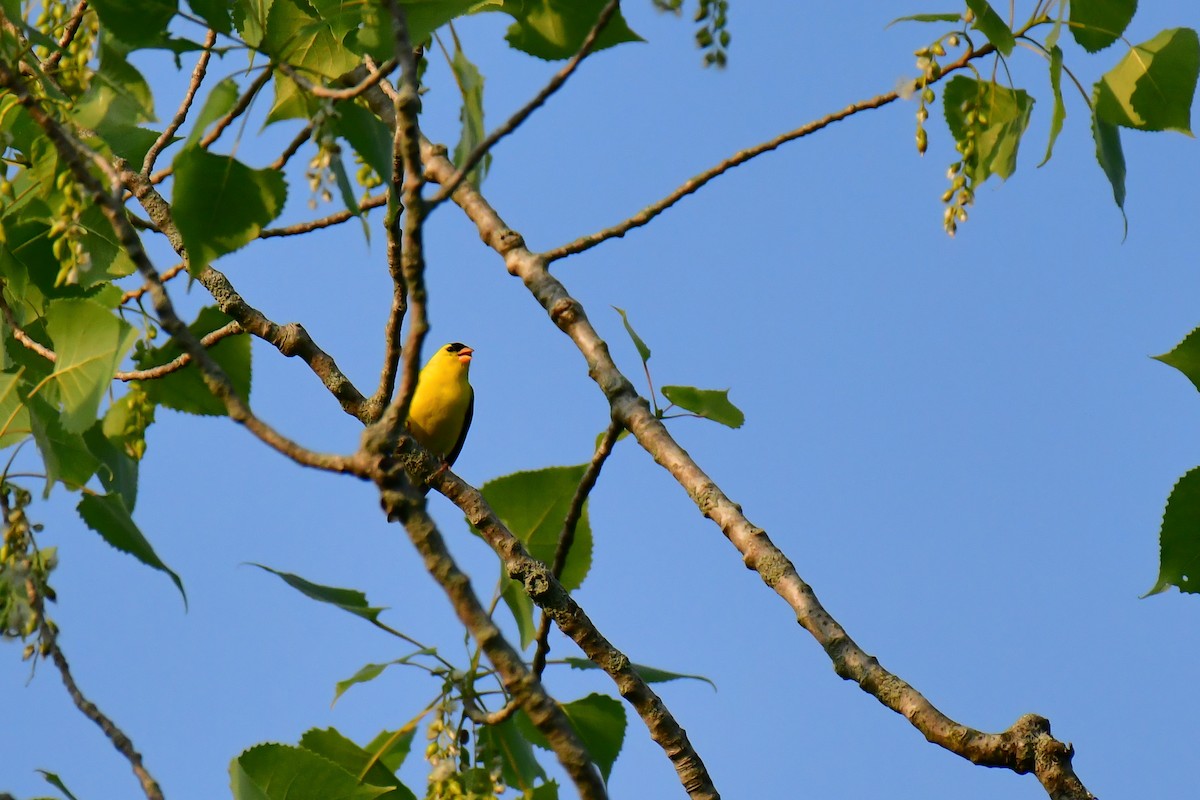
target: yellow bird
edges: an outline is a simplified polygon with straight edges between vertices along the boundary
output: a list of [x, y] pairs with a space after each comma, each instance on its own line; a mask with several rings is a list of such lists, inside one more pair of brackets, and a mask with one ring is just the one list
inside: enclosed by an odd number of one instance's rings
[[458, 342], [443, 345], [436, 351], [419, 373], [418, 382], [412, 400], [406, 425], [407, 429], [420, 444], [443, 461], [446, 466], [452, 465], [462, 449], [473, 415], [473, 390], [468, 381], [468, 371], [474, 349]]

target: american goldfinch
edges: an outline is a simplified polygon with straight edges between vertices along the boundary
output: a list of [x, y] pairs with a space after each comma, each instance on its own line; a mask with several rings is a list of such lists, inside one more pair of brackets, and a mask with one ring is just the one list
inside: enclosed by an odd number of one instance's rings
[[419, 443], [449, 466], [453, 464], [462, 449], [473, 414], [473, 390], [468, 381], [468, 372], [473, 350], [462, 343], [454, 342], [440, 347], [421, 370], [412, 400], [406, 425], [408, 430]]

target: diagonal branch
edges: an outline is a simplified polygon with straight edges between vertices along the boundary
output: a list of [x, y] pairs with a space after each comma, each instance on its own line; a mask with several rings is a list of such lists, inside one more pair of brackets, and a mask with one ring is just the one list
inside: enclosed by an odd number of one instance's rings
[[539, 679], [528, 670], [518, 651], [509, 644], [472, 589], [469, 578], [458, 569], [432, 519], [425, 510], [423, 497], [416, 492], [397, 462], [391, 462], [392, 469], [375, 475], [383, 507], [390, 521], [400, 521], [423, 559], [426, 568], [446, 593], [457, 615], [493, 665], [506, 691], [519, 702], [531, 721], [545, 737], [584, 800], [605, 800], [607, 793], [603, 782], [586, 749], [558, 704], [545, 690]]
[[577, 52], [530, 101], [490, 134], [471, 151], [452, 177], [445, 182], [440, 190], [429, 202], [431, 208], [436, 207], [451, 196], [457, 187], [501, 139], [513, 132], [535, 111], [543, 105], [568, 79], [580, 64], [592, 51], [597, 39], [619, 8], [620, 0], [609, 0], [600, 13], [596, 22], [586, 36]]
[[55, 70], [65, 53], [67, 48], [75, 38], [84, 16], [88, 9], [88, 0], [80, 0], [67, 23], [56, 50], [49, 55], [43, 64], [43, 69], [49, 72]]
[[[683, 786], [693, 800], [718, 800], [719, 796], [703, 762], [691, 744], [685, 732], [659, 697], [639, 675], [626, 655], [609, 642], [545, 564], [532, 557], [521, 542], [496, 515], [478, 490], [463, 481], [406, 438], [402, 441], [397, 454], [399, 465], [422, 484], [428, 483], [458, 506], [500, 558], [508, 576], [522, 585], [525, 592], [589, 658], [609, 675], [622, 697], [633, 706], [646, 726], [652, 739], [662, 748], [672, 762]], [[493, 717], [499, 722], [510, 712], [507, 706]]]
[[175, 115], [171, 121], [146, 153], [141, 172], [149, 176], [161, 151], [170, 144], [173, 137], [185, 121], [190, 108], [204, 78], [216, 39], [216, 32], [209, 28], [203, 45], [203, 49], [194, 69], [187, 89]]
[[[555, 324], [576, 344], [587, 362], [588, 372], [608, 398], [614, 419], [624, 424], [653, 458], [675, 478], [705, 516], [712, 520], [740, 553], [744, 563], [789, 604], [797, 619], [826, 652], [839, 676], [853, 681], [887, 707], [907, 718], [928, 740], [978, 765], [1006, 768], [1020, 774], [1034, 773], [1053, 800], [1094, 800], [1072, 769], [1073, 748], [1051, 737], [1048, 719], [1027, 714], [1002, 733], [990, 734], [965, 726], [946, 716], [912, 686], [889, 671], [851, 639], [848, 633], [822, 606], [810, 586], [799, 576], [790, 560], [774, 544], [763, 529], [755, 526], [675, 441], [612, 360], [606, 344], [591, 325], [581, 305], [548, 270], [546, 258], [528, 251], [520, 234], [508, 227], [482, 196], [468, 184], [462, 184], [453, 198], [477, 227], [484, 242], [502, 256], [509, 273], [521, 279]], [[441, 149], [427, 143], [423, 151], [430, 180], [448, 180], [455, 170]]]
[[[812, 134], [834, 123], [864, 111], [879, 108], [891, 103], [903, 95], [895, 90], [854, 104], [762, 143], [735, 153], [727, 159], [688, 180], [665, 197], [618, 224], [579, 238], [569, 243], [542, 253], [547, 263], [584, 251], [612, 238], [620, 238], [633, 229], [643, 226], [687, 196], [697, 191], [718, 176], [758, 156], [776, 149], [786, 143]], [[987, 44], [977, 50], [969, 49], [958, 59], [944, 67], [938, 79], [962, 68], [971, 61], [994, 52], [994, 46]]]
[[[551, 568], [552, 573], [556, 579], [561, 577], [569, 553], [574, 541], [576, 529], [586, 502], [599, 477], [601, 470], [624, 427], [618, 422], [612, 421], [598, 444], [592, 459], [584, 473], [571, 500], [558, 538]], [[549, 651], [549, 633], [551, 621], [549, 615], [543, 612], [536, 636], [536, 647], [532, 663], [533, 672], [539, 676], [543, 673]]]

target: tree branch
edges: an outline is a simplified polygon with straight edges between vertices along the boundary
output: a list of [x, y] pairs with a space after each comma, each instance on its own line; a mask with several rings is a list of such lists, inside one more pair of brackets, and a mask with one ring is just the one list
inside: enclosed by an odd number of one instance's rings
[[391, 462], [394, 469], [377, 473], [376, 481], [380, 489], [381, 502], [389, 520], [401, 522], [424, 561], [426, 569], [442, 588], [460, 620], [488, 657], [507, 692], [517, 700], [537, 729], [544, 735], [584, 800], [604, 800], [607, 796], [604, 784], [586, 749], [558, 704], [547, 693], [541, 683], [526, 667], [519, 653], [505, 639], [473, 591], [468, 577], [458, 569], [433, 521], [425, 511], [424, 498], [415, 491], [398, 462]]
[[[197, 279], [210, 292], [221, 311], [240, 323], [244, 330], [273, 345], [285, 356], [301, 358], [334, 396], [346, 412], [366, 423], [365, 398], [341, 370], [332, 357], [318, 346], [299, 322], [280, 325], [272, 321], [256, 308], [246, 302], [222, 273], [210, 266], [201, 272]], [[171, 215], [170, 206], [146, 177], [130, 169], [122, 169], [121, 178], [178, 254], [187, 262], [187, 255], [180, 235]]]
[[[619, 436], [624, 427], [618, 422], [612, 421], [604, 434], [571, 500], [558, 538], [551, 568], [552, 574], [556, 579], [560, 578], [574, 540], [576, 529], [586, 502], [599, 477], [600, 472]], [[543, 611], [536, 637], [536, 647], [532, 663], [533, 672], [540, 677], [544, 670], [549, 649], [549, 633], [551, 622], [549, 615]]]
[[620, 0], [609, 0], [600, 13], [596, 22], [586, 36], [577, 52], [530, 101], [490, 134], [471, 151], [452, 177], [445, 182], [440, 190], [429, 202], [431, 210], [450, 197], [455, 189], [480, 162], [496, 143], [517, 129], [531, 114], [545, 103], [567, 80], [581, 63], [591, 52], [597, 39], [619, 8]]
[[168, 125], [146, 153], [141, 172], [149, 176], [161, 151], [170, 144], [173, 137], [185, 121], [192, 103], [206, 74], [207, 66], [211, 58], [212, 50], [216, 40], [216, 32], [210, 28], [207, 33], [201, 54], [195, 66], [187, 89], [175, 115]]
[[58, 49], [49, 55], [43, 64], [43, 68], [48, 72], [55, 70], [60, 62], [67, 48], [74, 39], [82, 22], [83, 17], [88, 9], [88, 0], [80, 0], [65, 27], [63, 34], [58, 43]]
[[[547, 263], [584, 251], [612, 238], [620, 238], [633, 229], [643, 226], [685, 197], [697, 191], [716, 177], [758, 156], [776, 149], [786, 143], [807, 136], [841, 120], [867, 110], [880, 108], [898, 99], [902, 94], [895, 90], [854, 104], [755, 146], [739, 151], [723, 161], [688, 180], [668, 195], [620, 223], [545, 252], [541, 255]], [[945, 67], [937, 80], [966, 66], [970, 61], [992, 53], [995, 48], [989, 43], [977, 50], [969, 49], [958, 59]]]
[[397, 60], [393, 58], [385, 62], [374, 69], [364, 78], [355, 85], [342, 89], [335, 90], [314, 83], [302, 75], [287, 63], [280, 63], [276, 68], [294, 81], [304, 90], [316, 97], [337, 101], [349, 100], [359, 96], [381, 80], [397, 66]]
[[[343, 223], [358, 216], [348, 210], [344, 210], [319, 219], [279, 228], [267, 228], [262, 230], [259, 235], [259, 239], [297, 235]], [[365, 210], [381, 207], [387, 205], [388, 199], [385, 194], [366, 198], [360, 205], [360, 209]]]
[[[1034, 715], [1026, 715], [1000, 734], [986, 734], [951, 720], [904, 680], [884, 669], [874, 657], [864, 652], [821, 605], [811, 587], [801, 579], [790, 560], [772, 543], [765, 531], [754, 525], [673, 439], [609, 356], [608, 347], [589, 322], [583, 308], [548, 271], [546, 259], [526, 249], [522, 236], [508, 227], [484, 198], [469, 184], [461, 184], [452, 198], [476, 225], [484, 242], [503, 257], [509, 273], [520, 278], [557, 326], [572, 339], [586, 360], [588, 371], [609, 400], [613, 418], [626, 426], [645, 450], [679, 482], [705, 516], [714, 521], [752, 569], [791, 606], [798, 621], [826, 651], [838, 675], [854, 682], [889, 708], [902, 715], [930, 741], [979, 765], [1007, 768], [1019, 774], [1034, 773], [1053, 800], [1094, 800], [1072, 769], [1073, 748], [1052, 738], [1048, 720]], [[448, 180], [455, 170], [441, 149], [425, 142], [423, 155], [430, 180]]]

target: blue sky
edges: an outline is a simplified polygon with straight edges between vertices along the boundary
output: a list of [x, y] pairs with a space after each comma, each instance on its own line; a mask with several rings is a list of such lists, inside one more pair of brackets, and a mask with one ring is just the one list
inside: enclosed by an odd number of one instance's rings
[[[954, 148], [936, 109], [924, 159], [913, 148], [914, 102], [862, 114], [734, 170], [644, 228], [554, 266], [638, 386], [641, 366], [612, 306], [621, 306], [652, 349], [654, 382], [727, 388], [748, 419], [740, 431], [682, 418], [671, 431], [756, 524], [766, 529], [857, 642], [962, 724], [997, 732], [1028, 711], [1050, 717], [1056, 737], [1075, 743], [1077, 772], [1097, 796], [1188, 796], [1192, 790], [1196, 601], [1175, 593], [1139, 600], [1157, 576], [1157, 526], [1172, 482], [1200, 461], [1200, 398], [1183, 376], [1154, 360], [1200, 322], [1195, 233], [1200, 156], [1187, 136], [1122, 132], [1128, 166], [1128, 238], [1094, 157], [1085, 104], [1074, 92], [1053, 161], [1041, 168], [1051, 97], [1041, 60], [1019, 49], [1012, 75], [1038, 99], [1017, 172], [1005, 185], [989, 180], [956, 240], [942, 233], [940, 200]], [[313, 603], [245, 562], [260, 562], [322, 583], [363, 589], [392, 626], [461, 658], [462, 633], [401, 532], [383, 521], [372, 487], [292, 466], [231, 423], [162, 411], [150, 434], [136, 519], [189, 590], [188, 612], [167, 578], [112, 550], [81, 524], [62, 489], [31, 510], [62, 557], [56, 580], [61, 643], [84, 690], [129, 733], [172, 799], [225, 797], [229, 759], [258, 741], [295, 742], [307, 728], [333, 726], [360, 740], [403, 723], [438, 691], [434, 678], [400, 668], [330, 704], [335, 682], [409, 650], [347, 614]], [[666, 474], [631, 440], [620, 442], [591, 499], [596, 561], [577, 598], [603, 632], [635, 661], [710, 677], [718, 687], [683, 681], [658, 687], [727, 798], [795, 790], [814, 797], [1035, 798], [1044, 795], [1034, 778], [975, 767], [929, 744], [902, 719], [833, 674], [826, 656]], [[499, 146], [483, 193], [533, 249], [546, 249], [622, 219], [729, 154], [896, 85], [935, 28], [885, 25], [894, 15], [950, 8], [855, 2], [812, 13], [794, 4], [732, 5], [730, 68], [701, 70], [688, 23], [627, 3], [629, 24], [649, 41], [596, 54], [545, 108]], [[578, 353], [453, 207], [438, 211], [427, 232], [433, 345], [458, 339], [475, 347], [476, 422], [455, 471], [474, 484], [517, 470], [584, 462], [608, 412]], [[300, 321], [361, 388], [375, 384], [389, 293], [381, 233], [350, 224], [306, 238], [260, 242], [217, 263], [248, 300], [278, 322]], [[14, 645], [0, 662], [6, 716], [0, 788], [23, 798], [47, 792], [35, 768], [56, 771], [80, 798], [134, 796], [133, 776], [96, 729], [73, 709], [53, 670], [42, 664], [31, 682]], [[257, 343], [252, 404], [265, 419], [314, 449], [351, 452], [359, 430], [304, 367]], [[465, 50], [485, 74], [488, 123], [496, 125], [537, 90], [557, 67], [505, 49], [503, 17], [487, 14], [458, 26]], [[614, 797], [680, 796], [673, 770], [634, 715], [609, 785]], [[489, 595], [498, 567], [449, 502], [433, 496], [429, 505], [481, 594]], [[424, 131], [453, 145], [458, 102], [442, 60], [431, 58]], [[1143, 7], [1126, 35], [1137, 43], [1170, 26], [1200, 27], [1197, 7], [1180, 1]], [[263, 165], [295, 134], [286, 124], [258, 132], [265, 103], [237, 145], [239, 158]], [[611, 689], [605, 678], [555, 669], [546, 681], [560, 700]], [[1072, 46], [1066, 57], [1087, 86], [1120, 58], [1115, 49], [1090, 58]], [[309, 219], [299, 159], [285, 221]], [[159, 117], [173, 110], [179, 79], [156, 72]], [[202, 288], [171, 287], [184, 309], [204, 305]], [[209, 70], [222, 77], [243, 64], [233, 55]], [[560, 636], [551, 656], [578, 655]], [[161, 269], [175, 262], [161, 245], [153, 253]]]

